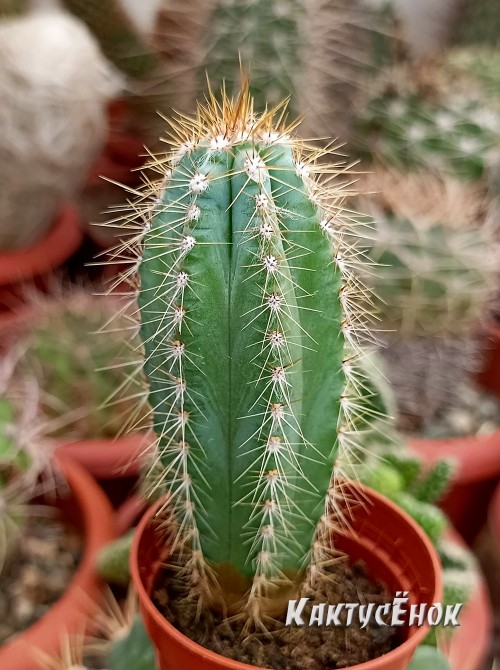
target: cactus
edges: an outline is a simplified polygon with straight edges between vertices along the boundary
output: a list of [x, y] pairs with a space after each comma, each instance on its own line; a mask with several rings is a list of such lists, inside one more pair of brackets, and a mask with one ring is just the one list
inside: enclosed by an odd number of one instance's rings
[[96, 568], [101, 578], [109, 583], [125, 586], [130, 582], [129, 557], [134, 534], [133, 529], [117, 540], [102, 549], [98, 555]]
[[[210, 28], [207, 32], [207, 43], [204, 51], [208, 56], [206, 70], [209, 81], [221, 84], [225, 82], [229, 93], [233, 95], [240, 82], [240, 69], [239, 56], [244, 67], [251, 66], [252, 74], [251, 92], [258, 106], [263, 107], [266, 103], [276, 104], [296, 91], [297, 73], [301, 71], [304, 59], [301, 32], [305, 10], [303, 0], [280, 0], [272, 4], [264, 0], [254, 0], [250, 2], [239, 0], [222, 0], [215, 3], [210, 22]], [[202, 85], [206, 82], [205, 73], [201, 71]]]
[[494, 235], [490, 221], [485, 219], [485, 205], [481, 190], [455, 181], [417, 173], [403, 175], [389, 170], [375, 169], [374, 174], [366, 179], [363, 188], [376, 193], [367, 197], [361, 206], [377, 220], [376, 238], [368, 254], [378, 268], [365, 278], [371, 283], [377, 297], [375, 304], [381, 323], [380, 341], [385, 345], [382, 355], [387, 363], [387, 374], [393, 388], [401, 420], [400, 427], [417, 430], [439, 416], [454, 403], [464, 380], [470, 379], [480, 364], [481, 341], [476, 332], [488, 312], [490, 301], [494, 293], [499, 268]]
[[378, 266], [374, 272], [374, 290], [380, 315], [385, 326], [396, 328], [400, 337], [420, 335], [427, 336], [435, 334], [442, 336], [468, 333], [483, 315], [494, 284], [497, 266], [494, 250], [494, 232], [486, 217], [486, 206], [481, 191], [473, 186], [467, 187], [456, 181], [418, 173], [406, 175], [393, 171], [375, 168], [363, 183], [363, 189], [374, 194], [365, 198], [365, 208], [376, 220], [376, 239], [369, 253], [371, 260]]
[[459, 44], [473, 45], [486, 44], [497, 47], [500, 43], [500, 14], [497, 0], [467, 0], [458, 27], [457, 33], [455, 37], [455, 42]]
[[453, 48], [447, 55], [444, 67], [449, 77], [455, 77], [464, 78], [469, 87], [473, 81], [475, 86], [480, 85], [486, 95], [491, 97], [497, 104], [500, 99], [500, 53], [498, 49], [487, 47], [480, 48], [474, 47], [468, 48]]
[[[361, 465], [356, 468], [356, 474], [363, 483], [391, 499], [414, 519], [424, 530], [434, 544], [438, 545], [448, 524], [446, 516], [436, 505], [448, 488], [454, 469], [453, 464], [443, 460], [427, 470], [405, 445], [401, 437], [394, 433], [394, 440], [392, 444], [375, 441], [371, 437], [366, 441], [364, 452], [360, 459]], [[412, 476], [408, 479], [408, 464], [412, 465]]]
[[37, 386], [30, 380], [20, 382], [15, 376], [16, 365], [23, 351], [16, 348], [5, 357], [0, 364], [0, 573], [15, 555], [20, 536], [28, 513], [30, 499], [34, 493], [39, 475], [48, 465], [51, 450], [43, 439], [42, 426], [39, 415], [39, 395]]
[[441, 0], [437, 2], [433, 0], [422, 0], [416, 3], [411, 0], [364, 0], [369, 5], [390, 7], [400, 26], [401, 36], [411, 57], [416, 60], [433, 57], [442, 50], [444, 45], [449, 39], [457, 12], [457, 6], [461, 0]]
[[104, 605], [95, 618], [93, 629], [94, 637], [72, 636], [62, 638], [58, 655], [50, 655], [39, 651], [35, 653], [38, 658], [37, 669], [42, 670], [90, 670], [94, 668], [105, 668], [109, 670], [156, 670], [154, 647], [146, 632], [141, 618], [138, 612], [137, 599], [133, 591], [129, 590], [128, 595], [119, 603], [109, 591], [106, 595]]
[[278, 0], [274, 2], [263, 0], [212, 0], [212, 11], [208, 19], [209, 26], [204, 39], [198, 46], [198, 89], [204, 89], [207, 75], [213, 84], [224, 84], [229, 94], [236, 92], [239, 86], [241, 66], [252, 73], [251, 91], [260, 109], [290, 96], [290, 111], [305, 118], [300, 130], [304, 136], [332, 135], [345, 137], [352, 120], [352, 108], [363, 86], [376, 65], [373, 51], [383, 52], [375, 42], [387, 29], [384, 17], [366, 7], [362, 0]]
[[[19, 369], [23, 372], [34, 376], [43, 392], [42, 404], [48, 423], [46, 429], [54, 436], [69, 435], [77, 439], [90, 439], [112, 437], [148, 426], [147, 394], [144, 383], [135, 373], [141, 364], [140, 356], [134, 350], [134, 339], [137, 329], [132, 317], [119, 302], [93, 296], [82, 290], [62, 291], [50, 299], [40, 297], [34, 298], [36, 316], [23, 342], [25, 353]], [[124, 332], [129, 333], [128, 342], [124, 342]], [[106, 327], [113, 320], [113, 329]]]
[[79, 19], [85, 23], [98, 40], [104, 55], [118, 68], [125, 74], [133, 78], [144, 76], [154, 70], [158, 65], [158, 57], [140, 38], [117, 0], [63, 0], [65, 8], [71, 12]]
[[[271, 591], [278, 606], [306, 577], [314, 582], [331, 552], [327, 541], [331, 498], [340, 493], [332, 478], [338, 453], [349, 450], [356, 441], [356, 424], [364, 409], [357, 399], [360, 385], [356, 364], [359, 338], [363, 338], [363, 316], [356, 302], [362, 291], [351, 270], [356, 261], [343, 237], [354, 224], [342, 212], [342, 190], [334, 178], [346, 169], [317, 163], [319, 154], [291, 135], [296, 124], [286, 125], [283, 105], [257, 116], [246, 86], [236, 100], [224, 94], [220, 103], [212, 94], [193, 118], [180, 117], [172, 122], [172, 150], [166, 158], [153, 159], [152, 166], [161, 176], [135, 204], [138, 213], [137, 260], [142, 341], [158, 446], [159, 483], [170, 493], [174, 550], [191, 595], [207, 605], [222, 602], [257, 624], [267, 611]], [[133, 281], [134, 265], [126, 275]]]
[[441, 91], [441, 82], [437, 82], [437, 92], [435, 81], [418, 83], [418, 76], [409, 69], [390, 73], [389, 83], [384, 81], [376, 90], [371, 100], [360, 113], [359, 123], [361, 155], [374, 157], [390, 166], [406, 170], [427, 169], [438, 175], [446, 175], [465, 180], [476, 180], [487, 174], [493, 152], [498, 144], [500, 133], [500, 115], [479, 91], [472, 95], [470, 89], [462, 91], [454, 80], [455, 89]]
[[58, 11], [40, 11], [29, 15], [0, 22], [0, 124], [3, 129], [0, 139], [0, 249], [9, 250], [29, 246], [47, 232], [63, 202], [74, 195], [86, 180], [89, 168], [102, 146], [107, 128], [106, 107], [122, 83], [108, 65], [86, 27], [69, 15]]

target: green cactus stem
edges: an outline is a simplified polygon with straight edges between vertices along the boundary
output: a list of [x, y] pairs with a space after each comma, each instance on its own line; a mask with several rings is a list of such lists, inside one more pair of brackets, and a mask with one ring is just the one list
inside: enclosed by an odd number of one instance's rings
[[333, 497], [341, 494], [331, 482], [338, 453], [356, 442], [356, 422], [363, 414], [356, 363], [363, 322], [358, 298], [361, 289], [350, 268], [357, 262], [343, 236], [354, 225], [343, 213], [343, 193], [335, 178], [346, 169], [318, 163], [319, 154], [292, 136], [295, 125], [286, 125], [284, 106], [257, 115], [246, 87], [237, 99], [211, 97], [192, 120], [182, 117], [172, 121], [172, 153], [151, 163], [161, 177], [136, 204], [140, 221], [138, 239], [139, 306], [143, 347], [158, 446], [159, 479], [154, 485], [169, 491], [175, 531], [174, 545], [193, 595], [210, 603], [223, 599], [228, 606], [256, 620], [269, 608], [270, 596], [295, 591], [306, 572], [313, 581], [330, 555], [328, 511]]

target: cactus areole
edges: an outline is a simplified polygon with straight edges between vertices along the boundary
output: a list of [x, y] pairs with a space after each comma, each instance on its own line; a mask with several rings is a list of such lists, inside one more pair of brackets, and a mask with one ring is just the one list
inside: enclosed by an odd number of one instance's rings
[[320, 154], [293, 137], [293, 126], [286, 126], [284, 105], [257, 116], [246, 87], [237, 99], [218, 102], [212, 93], [193, 119], [182, 117], [172, 122], [171, 153], [151, 164], [163, 177], [153, 189], [154, 205], [148, 209], [140, 246], [139, 270], [141, 333], [158, 445], [157, 484], [169, 491], [179, 575], [185, 577], [193, 595], [213, 604], [221, 594], [225, 605], [254, 617], [294, 591], [305, 576], [313, 580], [331, 557], [329, 509], [336, 494], [335, 464], [340, 449], [349, 448], [355, 429], [357, 374], [354, 369], [359, 318], [351, 305], [357, 286], [349, 272], [350, 262], [341, 240], [348, 222], [343, 222], [341, 189], [336, 183], [342, 167], [319, 163]]

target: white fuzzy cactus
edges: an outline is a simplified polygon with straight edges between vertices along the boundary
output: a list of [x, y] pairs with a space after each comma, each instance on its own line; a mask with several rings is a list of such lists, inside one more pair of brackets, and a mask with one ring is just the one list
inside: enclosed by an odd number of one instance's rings
[[64, 12], [49, 8], [42, 9], [24, 17], [5, 20], [0, 24], [0, 124], [2, 130], [0, 137], [0, 249], [6, 250], [24, 247], [40, 238], [49, 227], [62, 201], [72, 197], [85, 181], [89, 167], [103, 145], [107, 129], [106, 104], [119, 90], [121, 80], [101, 54], [95, 41], [84, 25]]

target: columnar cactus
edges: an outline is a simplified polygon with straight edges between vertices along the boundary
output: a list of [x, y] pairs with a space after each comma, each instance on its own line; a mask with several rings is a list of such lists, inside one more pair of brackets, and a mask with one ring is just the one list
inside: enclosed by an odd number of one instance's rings
[[304, 116], [303, 135], [317, 137], [324, 134], [345, 137], [346, 129], [352, 121], [352, 105], [373, 67], [374, 38], [381, 35], [385, 21], [379, 12], [373, 12], [360, 0], [277, 0], [271, 3], [264, 0], [212, 0], [213, 9], [209, 21], [209, 29], [198, 49], [199, 55], [198, 69], [200, 85], [204, 90], [207, 72], [212, 83], [225, 84], [230, 94], [238, 90], [241, 66], [252, 73], [251, 91], [258, 105], [274, 104], [290, 96], [291, 112]]
[[303, 0], [279, 0], [273, 3], [262, 0], [221, 0], [214, 3], [204, 50], [205, 67], [200, 68], [201, 84], [204, 88], [207, 74], [211, 82], [225, 82], [229, 93], [233, 94], [240, 84], [240, 58], [244, 67], [251, 67], [252, 73], [251, 91], [258, 105], [263, 107], [266, 103], [275, 104], [295, 92], [297, 80], [301, 74], [304, 62], [301, 35], [305, 10]]
[[194, 595], [206, 603], [220, 602], [220, 591], [230, 609], [242, 610], [254, 622], [268, 609], [271, 593], [276, 601], [297, 588], [310, 562], [309, 579], [315, 579], [329, 553], [329, 510], [337, 491], [334, 474], [338, 452], [350, 449], [356, 437], [356, 424], [364, 409], [357, 398], [362, 382], [355, 365], [363, 318], [355, 302], [360, 289], [350, 270], [356, 259], [343, 237], [352, 224], [342, 213], [341, 187], [331, 181], [344, 168], [318, 164], [318, 154], [291, 136], [295, 125], [286, 127], [283, 105], [258, 116], [246, 88], [237, 99], [211, 97], [192, 120], [181, 117], [173, 122], [172, 152], [152, 164], [162, 177], [136, 205], [146, 228], [138, 233], [141, 335], [158, 443], [159, 481], [169, 492], [175, 532], [174, 548], [182, 557], [183, 570]]

